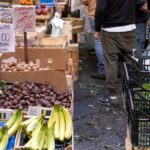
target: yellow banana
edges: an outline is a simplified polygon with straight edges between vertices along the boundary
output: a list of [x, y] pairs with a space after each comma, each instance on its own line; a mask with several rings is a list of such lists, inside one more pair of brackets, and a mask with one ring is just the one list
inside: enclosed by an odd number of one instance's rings
[[44, 117], [42, 117], [38, 123], [36, 127], [33, 131], [31, 135], [33, 137], [36, 133], [40, 132], [40, 131], [42, 128], [44, 121]]
[[39, 144], [39, 148], [38, 146], [39, 150], [42, 150], [44, 146], [46, 133], [47, 131], [47, 126], [46, 123], [43, 127], [43, 130], [41, 132], [41, 138]]
[[35, 119], [39, 117], [40, 116], [35, 116], [21, 123], [21, 126], [26, 127]]
[[2, 127], [0, 129], [0, 142], [4, 134], [5, 129], [6, 128]]
[[30, 149], [32, 141], [32, 137], [24, 146], [25, 149]]
[[48, 144], [48, 150], [55, 150], [55, 143], [54, 130], [54, 126], [53, 126], [49, 128], [47, 132], [47, 139], [48, 141], [47, 140]]
[[21, 124], [22, 120], [22, 112], [20, 111], [17, 116], [17, 118], [15, 122], [11, 127], [10, 129], [9, 127], [8, 133], [9, 137], [10, 137], [15, 134], [18, 130]]
[[49, 127], [50, 129], [51, 125], [52, 127], [55, 122], [56, 121], [54, 108], [53, 108], [51, 112], [50, 119], [49, 117], [48, 124], [48, 129]]
[[6, 150], [6, 149], [8, 142], [9, 136], [8, 135], [8, 131], [7, 127], [4, 127], [4, 134], [1, 140], [0, 145], [0, 150]]
[[47, 150], [48, 148], [48, 137], [47, 136], [48, 128], [46, 128], [45, 141], [44, 140], [43, 150]]
[[39, 117], [35, 119], [29, 124], [28, 125], [26, 129], [27, 136], [28, 135], [30, 135], [37, 125], [41, 118], [41, 116], [39, 116]]
[[12, 115], [8, 121], [7, 121], [5, 125], [6, 125], [8, 129], [14, 124], [17, 118], [18, 114], [20, 111], [21, 110], [16, 110]]
[[72, 137], [73, 129], [73, 122], [70, 114], [68, 110], [65, 108], [61, 106], [62, 110], [65, 120], [66, 125], [65, 136], [66, 139], [70, 139]]
[[59, 122], [59, 116], [58, 105], [55, 105], [54, 109], [55, 113], [55, 118], [56, 118], [54, 130], [54, 135], [56, 139], [59, 139], [59, 128], [60, 122], [59, 124], [60, 120]]
[[66, 131], [65, 126], [66, 128], [64, 116], [62, 112], [62, 108], [59, 106], [58, 110], [59, 108], [58, 112], [59, 110], [59, 140], [63, 142], [65, 138], [65, 129]]

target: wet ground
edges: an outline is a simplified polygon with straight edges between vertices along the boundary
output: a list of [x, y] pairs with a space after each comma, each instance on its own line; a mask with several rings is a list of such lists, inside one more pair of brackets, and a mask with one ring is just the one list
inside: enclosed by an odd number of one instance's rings
[[124, 143], [124, 141], [126, 133], [127, 119], [127, 115], [124, 108], [124, 104], [122, 99], [120, 95], [120, 100], [117, 105], [113, 106], [107, 106], [107, 107], [103, 105], [99, 102], [99, 97], [100, 97], [106, 94], [107, 89], [104, 80], [90, 78], [90, 73], [98, 71], [96, 69], [96, 56], [89, 51], [82, 45], [80, 49], [80, 69], [79, 78], [78, 82], [75, 83], [75, 100], [74, 98], [75, 106], [74, 120], [75, 136], [75, 150], [125, 150]]

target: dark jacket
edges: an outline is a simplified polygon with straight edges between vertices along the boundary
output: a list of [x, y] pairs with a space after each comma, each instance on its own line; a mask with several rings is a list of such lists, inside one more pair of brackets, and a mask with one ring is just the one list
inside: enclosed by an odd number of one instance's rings
[[109, 27], [115, 27], [127, 25], [136, 23], [135, 22], [135, 10], [136, 0], [97, 0], [96, 8], [95, 19], [95, 29], [98, 33], [101, 29], [102, 26], [104, 28]]
[[[148, 19], [148, 13], [146, 13], [140, 10], [140, 7], [146, 3], [146, 0], [137, 0], [136, 7], [135, 16], [136, 20], [135, 18], [135, 23], [146, 23], [146, 22]], [[147, 1], [148, 3], [149, 5], [149, 0]]]

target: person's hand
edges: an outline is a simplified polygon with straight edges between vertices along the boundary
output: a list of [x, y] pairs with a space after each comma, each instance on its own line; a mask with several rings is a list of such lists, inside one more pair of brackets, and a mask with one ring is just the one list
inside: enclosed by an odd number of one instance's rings
[[148, 6], [146, 2], [145, 4], [140, 7], [140, 10], [146, 13], [148, 12]]
[[100, 37], [100, 32], [95, 32], [94, 34], [94, 38], [97, 39], [101, 38]]

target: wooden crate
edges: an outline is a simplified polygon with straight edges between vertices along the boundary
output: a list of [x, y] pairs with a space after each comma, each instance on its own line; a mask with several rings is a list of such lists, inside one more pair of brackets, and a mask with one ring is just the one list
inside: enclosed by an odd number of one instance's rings
[[132, 145], [129, 131], [129, 129], [127, 126], [127, 136], [125, 140], [125, 146], [126, 150], [150, 150], [150, 146], [149, 148], [147, 147], [140, 147], [136, 148], [132, 146], [134, 145]]
[[63, 21], [64, 19], [65, 23], [64, 27], [62, 31], [62, 34], [67, 36], [70, 41], [74, 40], [74, 35], [79, 33], [84, 32], [84, 19], [80, 18], [64, 18]]
[[63, 48], [67, 47], [68, 43], [68, 39], [67, 36], [53, 37], [43, 36], [39, 37], [41, 36], [38, 37], [37, 45], [40, 46], [50, 47], [57, 48]]
[[73, 77], [73, 81], [77, 81], [78, 80], [79, 68], [79, 45], [77, 44], [69, 44], [68, 47], [68, 66], [69, 68], [68, 69], [71, 74]]
[[41, 21], [39, 22], [44, 22], [47, 29], [48, 27], [48, 23], [51, 19], [53, 15], [53, 12], [52, 12], [47, 15], [37, 15], [36, 18], [36, 22]]

